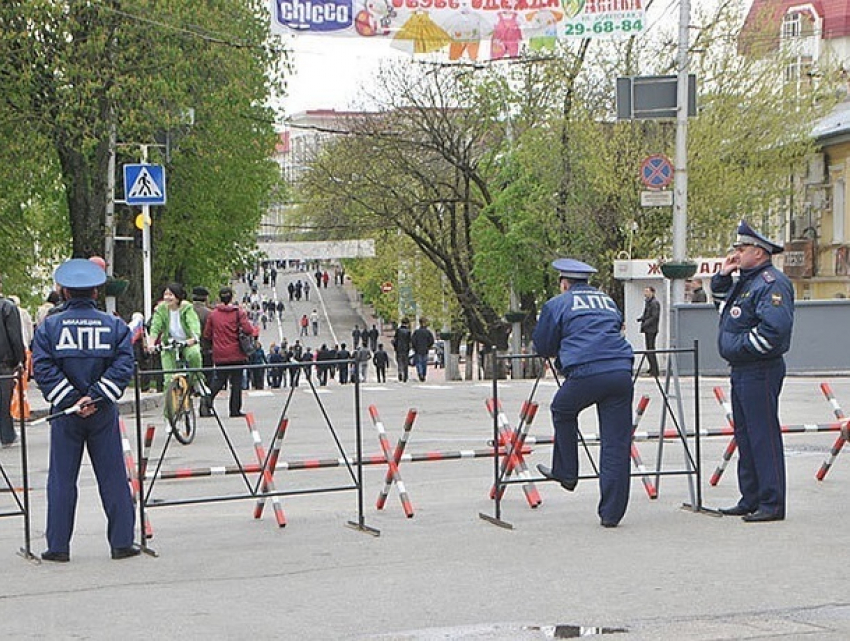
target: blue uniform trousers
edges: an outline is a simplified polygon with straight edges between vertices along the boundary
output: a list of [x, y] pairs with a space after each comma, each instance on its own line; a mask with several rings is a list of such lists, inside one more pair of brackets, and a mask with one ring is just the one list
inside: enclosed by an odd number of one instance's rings
[[580, 412], [591, 405], [596, 405], [600, 431], [601, 447], [599, 463], [600, 500], [597, 512], [604, 523], [618, 524], [625, 513], [628, 503], [630, 487], [630, 453], [632, 437], [632, 415], [633, 387], [630, 371], [623, 370], [603, 373], [581, 378], [569, 378], [563, 383], [553, 399], [551, 406], [552, 417], [555, 433], [552, 474], [563, 481], [577, 479], [579, 472], [578, 449], [578, 417]]
[[73, 531], [78, 493], [77, 485], [84, 444], [88, 452], [97, 481], [101, 500], [108, 521], [107, 536], [111, 548], [128, 548], [134, 543], [135, 513], [127, 478], [118, 423], [117, 408], [113, 405], [99, 407], [95, 414], [87, 419], [72, 415], [55, 419], [51, 427], [50, 460], [47, 488], [48, 504], [46, 537], [49, 552], [69, 553], [71, 535]]
[[778, 401], [786, 371], [785, 362], [781, 359], [733, 366], [731, 373], [731, 394], [735, 436], [739, 452], [738, 471], [738, 481], [741, 494], [739, 505], [751, 511], [758, 509], [771, 514], [785, 516], [786, 481], [782, 433], [778, 415]]

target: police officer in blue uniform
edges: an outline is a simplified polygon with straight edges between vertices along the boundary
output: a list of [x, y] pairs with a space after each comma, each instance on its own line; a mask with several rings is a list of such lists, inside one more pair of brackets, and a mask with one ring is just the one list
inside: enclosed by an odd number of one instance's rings
[[632, 438], [633, 350], [622, 334], [623, 316], [613, 300], [606, 294], [588, 284], [588, 278], [597, 270], [583, 262], [567, 258], [554, 261], [552, 266], [560, 272], [560, 294], [543, 305], [533, 336], [536, 353], [546, 357], [557, 357], [556, 365], [565, 379], [552, 401], [551, 410], [555, 436], [552, 468], [538, 464], [538, 469], [545, 478], [559, 481], [564, 489], [571, 491], [576, 487], [579, 473], [578, 448], [578, 414], [587, 407], [596, 404], [601, 442], [599, 476], [601, 498], [598, 507], [598, 514], [604, 527], [617, 527], [626, 511], [630, 488], [630, 450]]
[[[794, 310], [794, 292], [790, 280], [771, 264], [771, 255], [783, 252], [783, 247], [770, 241], [743, 221], [739, 225], [733, 253], [726, 257], [719, 272], [712, 277], [711, 288], [720, 310], [718, 345], [720, 354], [731, 366], [731, 393], [735, 436], [739, 452], [738, 480], [741, 497], [735, 506], [721, 509], [722, 514], [740, 516], [747, 522], [781, 521], [785, 517], [786, 483], [782, 435], [778, 414], [778, 401], [786, 371], [783, 355], [790, 347]], [[732, 280], [735, 270], [739, 273], [737, 280]]]
[[34, 377], [54, 413], [70, 410], [67, 414], [54, 419], [51, 424], [50, 457], [47, 490], [48, 507], [46, 536], [48, 549], [41, 556], [46, 561], [65, 562], [70, 561], [70, 546], [78, 494], [77, 484], [84, 445], [87, 449], [97, 480], [102, 504], [108, 520], [107, 534], [113, 560], [139, 555], [139, 548], [133, 545], [135, 516], [124, 463], [116, 404], [132, 377], [134, 361], [130, 329], [120, 318], [103, 313], [96, 308], [97, 289], [106, 282], [106, 274], [101, 267], [85, 259], [72, 259], [62, 264], [53, 275], [66, 300], [62, 311], [46, 318], [35, 333], [33, 344], [33, 363]]

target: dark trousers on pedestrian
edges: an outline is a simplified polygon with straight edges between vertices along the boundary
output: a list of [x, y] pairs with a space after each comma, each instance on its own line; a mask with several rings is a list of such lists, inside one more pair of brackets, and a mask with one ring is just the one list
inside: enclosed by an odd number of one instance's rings
[[386, 366], [376, 366], [377, 382], [381, 383], [382, 382], [386, 382]]
[[215, 370], [211, 387], [211, 398], [213, 401], [226, 383], [229, 383], [230, 390], [229, 405], [229, 415], [234, 416], [240, 414], [242, 407], [242, 384], [243, 368], [235, 367], [244, 363], [219, 363], [218, 366], [225, 367], [234, 366], [233, 369], [223, 370]]
[[14, 442], [17, 437], [10, 411], [14, 382], [12, 375], [12, 368], [2, 367], [0, 371], [3, 377], [0, 380], [0, 441], [3, 444], [10, 444]]
[[659, 376], [659, 367], [656, 354], [655, 355], [657, 333], [644, 333], [645, 344], [645, 348], [647, 351], [646, 357], [648, 362], [649, 368], [648, 373], [652, 376]]
[[100, 403], [97, 413], [87, 418], [72, 415], [55, 419], [51, 425], [50, 458], [47, 487], [48, 504], [46, 538], [49, 552], [69, 553], [78, 496], [78, 479], [84, 447], [86, 448], [96, 477], [102, 505], [107, 517], [107, 538], [112, 549], [132, 547], [134, 538], [135, 512], [127, 481], [116, 406]]
[[741, 495], [739, 505], [750, 511], [758, 510], [785, 517], [786, 479], [782, 433], [778, 413], [778, 401], [785, 375], [785, 364], [782, 358], [773, 360], [732, 367], [731, 376], [731, 395], [735, 437], [738, 448], [738, 482]]
[[409, 370], [408, 357], [406, 354], [396, 354], [396, 359], [398, 370], [398, 380], [404, 382], [408, 381]]
[[598, 507], [598, 514], [605, 524], [618, 524], [625, 513], [629, 499], [630, 483], [630, 454], [632, 438], [632, 413], [633, 385], [630, 371], [622, 370], [565, 380], [551, 402], [552, 419], [555, 430], [552, 473], [556, 478], [566, 481], [576, 480], [579, 475], [578, 444], [578, 417], [581, 411], [592, 405], [596, 405], [601, 445], [599, 459], [599, 481], [601, 498]]

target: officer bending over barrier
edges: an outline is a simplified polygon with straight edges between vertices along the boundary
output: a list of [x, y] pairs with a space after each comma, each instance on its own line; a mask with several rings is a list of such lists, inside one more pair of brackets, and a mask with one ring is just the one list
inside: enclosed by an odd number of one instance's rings
[[62, 264], [54, 274], [55, 281], [61, 286], [66, 302], [61, 312], [48, 316], [36, 330], [33, 343], [33, 361], [34, 377], [54, 414], [78, 405], [77, 412], [56, 417], [51, 423], [50, 456], [47, 490], [47, 550], [41, 554], [43, 560], [68, 563], [78, 494], [77, 485], [84, 445], [87, 449], [96, 476], [102, 504], [108, 520], [107, 535], [113, 560], [137, 556], [141, 550], [133, 544], [135, 515], [124, 463], [116, 403], [133, 376], [134, 358], [129, 327], [119, 318], [99, 311], [95, 305], [98, 289], [107, 280], [104, 270], [88, 260], [72, 259]]
[[612, 298], [588, 284], [588, 277], [598, 270], [582, 262], [566, 258], [553, 261], [553, 267], [560, 272], [560, 294], [543, 305], [533, 336], [533, 340], [537, 353], [545, 357], [557, 357], [555, 364], [565, 379], [552, 400], [551, 409], [555, 438], [552, 468], [538, 465], [538, 469], [545, 478], [558, 481], [569, 492], [576, 487], [579, 473], [578, 450], [578, 414], [587, 407], [596, 405], [599, 422], [601, 445], [599, 477], [601, 497], [598, 512], [603, 527], [616, 527], [625, 513], [629, 499], [633, 385], [632, 378], [633, 350], [622, 334], [623, 317]]

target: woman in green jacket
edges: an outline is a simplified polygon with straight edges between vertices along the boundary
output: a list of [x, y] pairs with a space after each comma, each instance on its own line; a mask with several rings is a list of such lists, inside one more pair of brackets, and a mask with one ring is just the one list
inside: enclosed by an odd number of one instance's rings
[[[148, 351], [154, 351], [157, 339], [164, 344], [173, 339], [187, 344], [183, 350], [184, 358], [189, 368], [202, 368], [202, 356], [200, 346], [201, 329], [199, 317], [192, 304], [186, 300], [186, 292], [180, 283], [169, 283], [163, 293], [163, 300], [155, 309], [152, 317], [148, 342]], [[161, 355], [163, 370], [176, 370], [176, 354], [174, 350], [164, 350]], [[165, 386], [170, 382], [172, 374], [165, 374]]]

